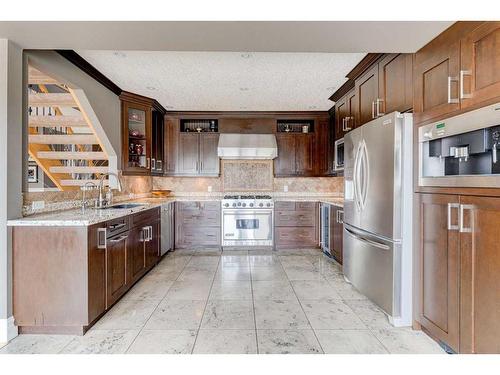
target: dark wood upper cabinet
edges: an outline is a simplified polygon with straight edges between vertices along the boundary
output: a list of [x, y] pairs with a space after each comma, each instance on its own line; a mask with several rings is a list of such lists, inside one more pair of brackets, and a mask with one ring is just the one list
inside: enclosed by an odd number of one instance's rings
[[300, 134], [295, 136], [295, 174], [299, 175], [310, 176], [315, 174], [314, 155], [315, 146], [314, 141], [314, 134]]
[[179, 143], [176, 173], [180, 175], [195, 175], [218, 176], [220, 169], [220, 164], [217, 152], [219, 134], [215, 133], [202, 133], [180, 132], [179, 139]]
[[378, 65], [374, 65], [355, 81], [356, 107], [356, 112], [357, 116], [354, 120], [357, 127], [377, 117], [377, 105], [379, 109], [381, 105], [378, 96]]
[[205, 134], [200, 134], [199, 147], [199, 156], [200, 160], [199, 169], [199, 173], [203, 175], [218, 175], [220, 170], [220, 160], [218, 156], [217, 150], [219, 138], [219, 134], [215, 133], [209, 133]]
[[165, 158], [164, 151], [165, 150], [164, 143], [165, 136], [164, 131], [165, 131], [164, 122], [164, 114], [157, 110], [153, 109], [152, 114], [152, 130], [151, 161], [151, 174], [156, 175], [163, 175], [164, 171], [164, 162]]
[[121, 123], [122, 151], [122, 172], [126, 175], [146, 175], [155, 174], [159, 175], [163, 173], [164, 161], [164, 121], [165, 109], [157, 102], [153, 99], [127, 92], [123, 92], [120, 96], [121, 104]]
[[410, 110], [413, 105], [413, 58], [412, 54], [388, 54], [378, 63], [378, 82], [379, 80], [378, 97], [381, 101], [380, 106], [382, 113], [390, 113], [394, 111], [404, 112]]
[[334, 141], [333, 136], [334, 130], [331, 121], [331, 117], [325, 118], [317, 121], [315, 144], [313, 152], [316, 156], [316, 176], [327, 176], [334, 173], [333, 158], [333, 149]]
[[500, 22], [485, 22], [461, 39], [460, 54], [460, 75], [459, 77], [461, 85], [460, 96], [462, 109], [484, 102], [488, 102], [487, 104], [493, 100], [499, 100], [500, 96]]
[[345, 120], [349, 115], [347, 97], [347, 95], [339, 99], [335, 104], [335, 140], [340, 139], [344, 136], [345, 132]]
[[463, 223], [460, 238], [461, 247], [460, 256], [460, 276], [461, 280], [460, 289], [460, 353], [500, 353], [500, 311], [499, 307], [500, 295], [500, 254], [498, 240], [498, 229], [500, 225], [500, 198], [461, 196], [460, 201], [463, 208]]
[[459, 258], [460, 250], [459, 233], [458, 229], [459, 197], [455, 195], [420, 194], [420, 231], [421, 235], [418, 259], [419, 268], [418, 273], [420, 296], [418, 311], [418, 319], [420, 323], [432, 336], [445, 343], [455, 351], [459, 352], [459, 292], [460, 262]]
[[457, 22], [425, 46], [415, 54], [414, 65], [414, 122], [418, 124], [450, 116], [454, 113], [471, 106], [499, 97], [499, 75], [497, 70], [500, 65], [498, 47], [498, 22]]
[[199, 154], [199, 134], [193, 133], [180, 133], [179, 138], [179, 144], [177, 166], [177, 172], [180, 174], [198, 174]]
[[295, 154], [296, 144], [296, 136], [293, 134], [277, 134], [276, 137], [278, 152], [278, 157], [274, 161], [274, 171], [276, 176], [290, 176], [295, 174], [296, 166], [295, 162], [296, 160]]
[[165, 138], [164, 142], [165, 148], [165, 166], [164, 171], [166, 175], [174, 175], [177, 171], [178, 148], [179, 140], [179, 131], [180, 127], [178, 119], [174, 119], [166, 118], [165, 125]]

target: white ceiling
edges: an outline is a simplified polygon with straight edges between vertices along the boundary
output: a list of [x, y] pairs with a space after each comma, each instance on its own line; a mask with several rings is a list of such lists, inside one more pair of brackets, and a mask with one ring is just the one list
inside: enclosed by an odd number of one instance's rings
[[102, 51], [76, 50], [80, 55], [124, 90], [155, 98], [168, 110], [231, 111], [304, 111], [327, 110], [334, 104], [327, 98], [346, 81], [345, 76], [366, 54], [362, 53], [261, 53], [219, 52], [162, 52], [140, 51]]

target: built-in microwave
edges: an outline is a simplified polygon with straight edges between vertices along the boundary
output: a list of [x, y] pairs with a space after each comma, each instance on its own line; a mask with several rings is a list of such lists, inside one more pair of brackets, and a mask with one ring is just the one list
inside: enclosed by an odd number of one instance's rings
[[344, 138], [342, 138], [335, 141], [334, 146], [334, 171], [343, 171], [344, 169]]

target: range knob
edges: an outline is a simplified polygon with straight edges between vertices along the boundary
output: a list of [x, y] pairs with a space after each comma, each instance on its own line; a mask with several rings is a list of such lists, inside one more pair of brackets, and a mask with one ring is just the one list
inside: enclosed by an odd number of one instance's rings
[[224, 205], [225, 207], [229, 207], [229, 203], [225, 203]]
[[237, 202], [239, 203], [236, 205], [241, 206], [241, 202]]
[[259, 207], [263, 207], [263, 203], [259, 203]]
[[242, 207], [246, 207], [246, 203], [244, 203], [243, 202]]
[[232, 206], [235, 207], [236, 207], [236, 203], [233, 203]]
[[272, 206], [270, 205], [272, 204], [268, 202], [266, 205], [268, 207]]
[[249, 206], [252, 207], [255, 205], [252, 203], [250, 203]]

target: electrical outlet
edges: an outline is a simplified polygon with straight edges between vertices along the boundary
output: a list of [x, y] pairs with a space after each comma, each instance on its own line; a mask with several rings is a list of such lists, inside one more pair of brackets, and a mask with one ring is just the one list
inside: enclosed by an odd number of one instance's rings
[[208, 192], [212, 192], [212, 186], [208, 186]]
[[32, 204], [32, 209], [35, 210], [39, 210], [44, 209], [45, 205], [45, 201], [41, 200], [43, 201], [33, 201]]
[[283, 190], [284, 192], [288, 192], [288, 185], [284, 185]]

